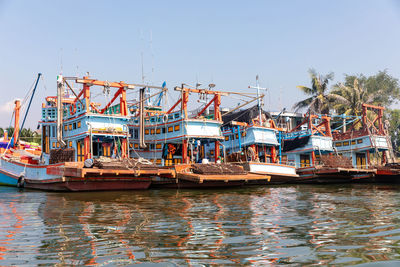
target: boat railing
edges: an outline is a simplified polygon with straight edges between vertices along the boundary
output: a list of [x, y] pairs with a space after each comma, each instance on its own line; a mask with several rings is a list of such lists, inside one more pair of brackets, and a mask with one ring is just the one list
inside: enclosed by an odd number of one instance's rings
[[302, 130], [300, 131], [293, 132], [287, 133], [286, 132], [283, 136], [284, 139], [293, 139], [297, 137], [309, 135], [313, 134], [311, 132], [311, 130]]

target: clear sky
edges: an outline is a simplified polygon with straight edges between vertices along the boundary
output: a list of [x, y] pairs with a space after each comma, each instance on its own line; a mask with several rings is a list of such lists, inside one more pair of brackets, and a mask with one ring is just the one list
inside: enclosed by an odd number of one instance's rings
[[[9, 126], [11, 102], [16, 98], [23, 98], [39, 71], [43, 73], [45, 81], [40, 83], [28, 120], [28, 126], [35, 128], [40, 117], [40, 105], [45, 95], [55, 95], [56, 75], [62, 70], [64, 75], [69, 76], [89, 72], [93, 78], [111, 81], [142, 82], [141, 52], [143, 56], [145, 81], [160, 84], [166, 80], [169, 89], [183, 82], [195, 84], [197, 80], [203, 84], [216, 83], [216, 89], [240, 91], [245, 91], [248, 85], [255, 83], [255, 76], [259, 73], [261, 85], [270, 89], [266, 99], [266, 110], [277, 110], [283, 107], [291, 108], [294, 103], [304, 97], [295, 85], [310, 85], [307, 69], [312, 68], [323, 74], [331, 71], [335, 73], [335, 82], [342, 80], [344, 73], [351, 74], [362, 73], [370, 75], [386, 68], [392, 76], [400, 77], [400, 1], [367, 0], [241, 1], [72, 1], [38, 1], [0, 0], [0, 126]], [[224, 102], [225, 107], [233, 103]]]

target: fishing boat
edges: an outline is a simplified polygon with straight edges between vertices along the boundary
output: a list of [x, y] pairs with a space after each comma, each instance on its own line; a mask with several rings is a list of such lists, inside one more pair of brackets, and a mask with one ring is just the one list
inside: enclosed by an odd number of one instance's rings
[[[164, 110], [158, 105], [146, 105], [145, 101], [149, 98], [157, 95], [148, 93], [146, 98], [146, 87], [141, 90], [138, 102], [132, 104], [133, 113], [129, 126], [131, 134], [130, 143], [130, 156], [144, 158], [159, 166], [167, 166], [174, 169], [177, 177], [154, 177], [152, 185], [168, 187], [200, 187], [239, 186], [255, 180], [264, 180], [269, 179], [268, 175], [251, 174], [237, 167], [221, 162], [223, 148], [220, 143], [224, 138], [221, 133], [222, 118], [220, 110], [221, 97], [235, 93], [211, 90], [212, 86], [208, 89], [190, 88], [184, 84], [180, 87], [174, 87], [180, 93], [180, 97], [168, 110]], [[211, 98], [201, 109], [193, 108], [192, 112], [188, 111], [189, 94], [198, 94], [200, 100]], [[211, 105], [214, 111], [210, 114], [206, 112]]]
[[[14, 135], [9, 144], [4, 150], [0, 159], [0, 183], [7, 185], [45, 190], [64, 191], [119, 190], [138, 189], [147, 189], [151, 183], [151, 176], [165, 172], [169, 176], [172, 172], [168, 170], [162, 170], [146, 162], [128, 162], [128, 130], [127, 123], [130, 117], [128, 113], [126, 98], [126, 91], [135, 88], [136, 85], [122, 82], [109, 82], [92, 79], [87, 76], [80, 78], [59, 75], [57, 79], [57, 95], [47, 97], [42, 105], [42, 115], [39, 123], [42, 130], [41, 156], [34, 154], [23, 148], [19, 140], [19, 122], [20, 102], [16, 100], [15, 115], [15, 128]], [[101, 94], [105, 99], [105, 107], [93, 101], [93, 88], [102, 88]], [[41, 75], [39, 74], [26, 111], [22, 126], [23, 126]], [[72, 83], [77, 85], [82, 84], [82, 89], [76, 93]], [[119, 103], [114, 103], [119, 97]], [[104, 162], [109, 164], [100, 164]]]
[[226, 151], [226, 161], [244, 167], [245, 170], [251, 173], [264, 174], [271, 176], [270, 181], [271, 184], [287, 183], [295, 181], [298, 176], [295, 167], [282, 162], [281, 145], [281, 129], [278, 129], [272, 117], [267, 112], [263, 111], [256, 105], [250, 108], [230, 113], [223, 117], [224, 124], [222, 131], [224, 138], [222, 143]]
[[332, 132], [330, 123], [331, 117], [327, 115], [318, 115], [308, 112], [305, 117], [302, 123], [287, 133], [283, 134], [283, 159], [291, 163], [296, 166], [296, 170], [300, 177], [297, 180], [297, 182], [310, 183], [338, 183], [349, 182], [362, 177], [369, 177], [374, 174], [374, 170], [354, 168], [351, 162], [350, 158], [334, 153]]
[[388, 134], [388, 124], [383, 121], [385, 107], [375, 106], [377, 105], [362, 104], [362, 116], [337, 116], [344, 122], [339, 124], [337, 130], [333, 131], [333, 142], [335, 150], [340, 154], [350, 158], [354, 167], [359, 168], [375, 170], [376, 174], [374, 176], [360, 177], [361, 178], [369, 178], [370, 181], [383, 182], [400, 182], [400, 169], [398, 164], [396, 163], [390, 138]]

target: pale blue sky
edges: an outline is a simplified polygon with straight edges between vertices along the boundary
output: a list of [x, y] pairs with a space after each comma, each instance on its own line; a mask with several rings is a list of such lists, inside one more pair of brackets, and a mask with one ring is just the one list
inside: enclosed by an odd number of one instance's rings
[[[204, 84], [215, 83], [218, 89], [244, 91], [249, 84], [254, 84], [255, 75], [259, 73], [261, 85], [270, 88], [270, 94], [266, 99], [267, 110], [276, 110], [282, 107], [292, 108], [293, 103], [304, 97], [295, 85], [309, 85], [308, 69], [313, 68], [323, 74], [331, 71], [335, 72], [335, 81], [340, 81], [345, 73], [362, 73], [369, 75], [386, 68], [394, 77], [400, 77], [400, 1], [357, 0], [331, 1], [326, 0], [282, 1], [54, 1], [36, 1], [0, 0], [0, 80], [1, 84], [0, 115], [0, 126], [8, 126], [11, 114], [7, 112], [6, 103], [18, 98], [22, 98], [31, 85], [38, 72], [43, 72], [46, 89], [41, 82], [30, 116], [28, 126], [35, 127], [40, 115], [40, 105], [44, 96], [55, 94], [56, 76], [61, 70], [61, 54], [63, 61], [63, 74], [76, 75], [78, 69], [79, 76], [89, 71], [92, 78], [141, 83], [141, 52], [144, 52], [145, 81], [160, 84], [165, 80], [170, 89], [183, 82], [195, 83], [197, 79]], [[150, 46], [150, 31], [152, 35], [153, 58]]]

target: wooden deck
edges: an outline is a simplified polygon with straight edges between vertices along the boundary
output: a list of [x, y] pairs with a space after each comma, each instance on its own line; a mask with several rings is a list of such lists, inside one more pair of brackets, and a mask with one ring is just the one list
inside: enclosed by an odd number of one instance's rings
[[271, 176], [265, 175], [256, 174], [236, 175], [207, 175], [188, 173], [178, 173], [177, 176], [178, 179], [194, 182], [201, 184], [201, 183], [208, 182], [223, 182], [227, 183], [241, 181], [246, 183], [246, 182], [258, 180], [265, 180], [270, 181]]
[[82, 162], [67, 162], [63, 165], [59, 166], [49, 166], [47, 169], [47, 174], [58, 175], [70, 177], [78, 177], [83, 178], [93, 176], [97, 177], [100, 176], [131, 176], [135, 177], [146, 176], [162, 176], [174, 178], [175, 176], [175, 169], [158, 167], [154, 168], [138, 168], [125, 170], [117, 169], [100, 169], [95, 167], [91, 168], [84, 168]]

